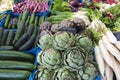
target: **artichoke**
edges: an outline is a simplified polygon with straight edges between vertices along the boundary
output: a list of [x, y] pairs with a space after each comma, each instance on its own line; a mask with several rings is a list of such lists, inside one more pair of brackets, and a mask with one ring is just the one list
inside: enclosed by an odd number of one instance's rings
[[81, 30], [87, 29], [85, 28], [87, 27], [85, 21], [82, 19], [77, 17], [72, 20], [74, 22], [75, 26], [75, 27], [78, 31], [79, 32]]
[[50, 30], [52, 25], [52, 23], [45, 21], [47, 22], [43, 22], [40, 26], [40, 30]]
[[60, 67], [61, 63], [61, 53], [58, 51], [52, 48], [48, 48], [50, 49], [45, 49], [47, 50], [43, 51], [40, 53], [39, 54], [37, 58], [39, 64], [44, 67], [49, 69], [50, 70], [55, 69]]
[[64, 63], [66, 68], [71, 70], [74, 71], [81, 70], [79, 69], [83, 68], [84, 62], [84, 55], [80, 50], [79, 48], [75, 47], [72, 48], [67, 50], [64, 55]]
[[74, 27], [75, 26], [73, 21], [67, 20], [63, 20], [60, 24], [61, 29], [63, 27]]
[[55, 71], [53, 78], [53, 80], [78, 80], [75, 72], [72, 72], [68, 70], [64, 67], [62, 68], [61, 68]]
[[52, 34], [51, 31], [47, 30], [43, 30], [42, 32], [41, 30], [40, 37], [41, 37], [47, 34]]
[[78, 71], [78, 78], [82, 78], [82, 80], [94, 80], [95, 78], [98, 74], [98, 72], [94, 65], [90, 63], [86, 63], [88, 64], [82, 69]]
[[52, 80], [53, 75], [52, 71], [49, 70], [45, 68], [41, 67], [39, 67], [39, 69], [37, 71], [37, 80]]
[[47, 49], [53, 46], [53, 35], [51, 34], [47, 34], [43, 36], [39, 39], [39, 45], [42, 49], [43, 50]]
[[74, 36], [72, 33], [68, 32], [57, 32], [54, 36], [54, 48], [60, 50], [64, 50], [69, 48], [74, 45], [75, 41]]
[[58, 32], [60, 28], [60, 25], [58, 24], [53, 24], [51, 28], [51, 31], [54, 33]]
[[82, 35], [76, 35], [76, 45], [80, 47], [84, 52], [90, 53], [92, 51], [93, 45], [91, 39], [89, 39], [89, 37]]

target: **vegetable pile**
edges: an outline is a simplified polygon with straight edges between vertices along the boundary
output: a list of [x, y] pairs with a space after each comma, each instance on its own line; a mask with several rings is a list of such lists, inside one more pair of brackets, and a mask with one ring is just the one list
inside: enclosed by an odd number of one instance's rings
[[[44, 23], [40, 25], [41, 32], [40, 34], [39, 45], [42, 50], [38, 55], [37, 60], [39, 64], [38, 70], [36, 76], [37, 79], [40, 80], [46, 79], [53, 80], [90, 80], [94, 80], [97, 75], [98, 71], [97, 70], [96, 64], [93, 59], [92, 52], [93, 44], [90, 38], [89, 39], [90, 35], [86, 35], [88, 34], [86, 32], [90, 32], [86, 30], [87, 26], [83, 19], [79, 18], [75, 18], [72, 20], [64, 20], [60, 22], [62, 23], [57, 24], [53, 24], [49, 22], [44, 22]], [[81, 32], [85, 32], [84, 33], [81, 34]], [[78, 21], [76, 20], [79, 19]]]
[[0, 50], [0, 79], [3, 80], [25, 80], [29, 78], [29, 77], [32, 73], [35, 68], [34, 64], [33, 63], [35, 59], [36, 58], [32, 55], [27, 53], [15, 51], [7, 50], [8, 51], [2, 50]]
[[[19, 14], [19, 17], [18, 18], [14, 17], [11, 17], [10, 14], [7, 15], [5, 21], [4, 27], [1, 27], [0, 30], [0, 46], [1, 50], [3, 49], [8, 50], [6, 49], [11, 50], [16, 50], [23, 51], [28, 50], [34, 47], [34, 45], [35, 47], [39, 39], [39, 32], [40, 32], [38, 28], [39, 24], [43, 22], [44, 21], [44, 17], [41, 17], [35, 16], [35, 13], [33, 13], [30, 15], [28, 15], [28, 11], [26, 9], [23, 13]], [[17, 29], [16, 31], [15, 33], [15, 29]]]
[[42, 1], [41, 2], [30, 0], [27, 0], [23, 1], [14, 5], [16, 6], [12, 9], [14, 9], [14, 12], [19, 13], [20, 13], [26, 10], [26, 9], [29, 10], [30, 13], [35, 12], [33, 13], [38, 12], [43, 12], [48, 10], [49, 6], [48, 7], [48, 2]]

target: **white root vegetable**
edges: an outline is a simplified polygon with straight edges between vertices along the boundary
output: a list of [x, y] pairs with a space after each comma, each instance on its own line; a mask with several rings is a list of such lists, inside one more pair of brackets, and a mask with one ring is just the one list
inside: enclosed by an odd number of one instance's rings
[[105, 72], [106, 80], [113, 80], [113, 71], [109, 66], [108, 64], [105, 64]]
[[116, 41], [118, 42], [114, 44], [120, 51], [120, 41]]
[[115, 57], [120, 63], [120, 52], [114, 45], [109, 42], [107, 37], [105, 35], [102, 37], [102, 41], [107, 50], [114, 56], [115, 56]]
[[117, 44], [117, 39], [112, 32], [113, 31], [107, 30], [105, 33], [107, 37], [110, 42], [115, 44], [116, 42]]
[[112, 68], [113, 68], [113, 65], [112, 60], [110, 54], [105, 47], [102, 41], [103, 40], [99, 40], [99, 48], [102, 56], [106, 63]]
[[100, 72], [102, 78], [105, 78], [104, 74], [105, 72], [105, 67], [103, 58], [101, 54], [98, 46], [96, 46], [95, 49], [95, 58]]
[[120, 63], [112, 56], [111, 56], [113, 64], [114, 64], [113, 68], [112, 68], [115, 73], [116, 77], [117, 80], [120, 80]]

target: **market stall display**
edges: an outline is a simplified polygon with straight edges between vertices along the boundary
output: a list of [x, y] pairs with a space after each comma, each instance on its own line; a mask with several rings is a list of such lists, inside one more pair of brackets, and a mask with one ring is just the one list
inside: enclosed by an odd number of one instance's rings
[[0, 3], [0, 65], [0, 80], [18, 80], [16, 79], [25, 80], [120, 80], [120, 75], [119, 77], [120, 71], [119, 69], [120, 65], [119, 63], [120, 59], [120, 27], [119, 29], [120, 23], [120, 12], [119, 10], [120, 6], [120, 2], [117, 0], [91, 0], [93, 1], [87, 0], [11, 0], [7, 1], [1, 0]]

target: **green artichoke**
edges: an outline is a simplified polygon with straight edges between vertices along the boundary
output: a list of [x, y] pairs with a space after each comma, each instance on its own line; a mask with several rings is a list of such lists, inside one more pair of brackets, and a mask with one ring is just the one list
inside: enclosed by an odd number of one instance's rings
[[74, 45], [75, 41], [74, 35], [72, 33], [68, 32], [57, 32], [54, 36], [54, 48], [59, 50], [63, 50], [68, 49], [72, 46]]
[[48, 69], [41, 67], [40, 66], [37, 72], [37, 80], [52, 80], [53, 75], [52, 71], [49, 71]]
[[64, 67], [62, 68], [61, 68], [55, 71], [53, 78], [53, 80], [78, 80], [75, 72], [72, 72], [68, 70]]
[[61, 57], [62, 57], [60, 52], [52, 48], [48, 48], [50, 49], [45, 49], [47, 50], [43, 51], [40, 53], [39, 54], [37, 59], [39, 64], [44, 67], [49, 69], [50, 70], [55, 69], [60, 67], [61, 63]]
[[82, 69], [78, 71], [78, 78], [82, 78], [82, 80], [94, 80], [95, 78], [98, 74], [98, 72], [94, 65], [90, 63], [86, 63], [88, 64]]
[[43, 50], [47, 49], [53, 46], [53, 35], [51, 34], [46, 34], [40, 38], [39, 41], [39, 45], [42, 49]]
[[72, 70], [72, 71], [76, 71], [82, 68], [83, 68], [84, 62], [84, 56], [82, 52], [81, 52], [79, 48], [75, 47], [72, 48], [67, 50], [64, 55], [64, 63], [66, 68]]
[[77, 47], [78, 45], [83, 51], [84, 49], [84, 52], [90, 53], [92, 51], [93, 45], [91, 39], [89, 39], [89, 37], [82, 35], [77, 35], [76, 40]]

